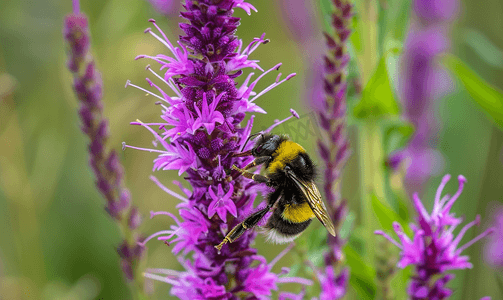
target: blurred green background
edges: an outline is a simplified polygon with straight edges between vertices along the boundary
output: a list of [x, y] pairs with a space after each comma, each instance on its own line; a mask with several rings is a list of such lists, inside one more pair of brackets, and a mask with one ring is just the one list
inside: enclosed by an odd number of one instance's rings
[[[120, 268], [115, 248], [121, 241], [118, 229], [103, 209], [104, 201], [94, 186], [93, 174], [88, 166], [87, 139], [79, 129], [78, 104], [71, 88], [71, 76], [65, 66], [66, 57], [62, 31], [63, 17], [71, 11], [71, 1], [25, 1], [1, 0], [0, 16], [0, 299], [131, 299], [130, 294]], [[152, 25], [146, 21], [154, 17], [173, 42], [179, 34], [177, 13], [165, 17], [156, 12], [148, 2], [140, 0], [107, 0], [103, 1], [82, 1], [81, 9], [89, 17], [93, 54], [104, 81], [105, 116], [110, 120], [111, 136], [108, 144], [120, 150], [121, 142], [144, 147], [150, 145], [152, 138], [144, 129], [128, 124], [138, 118], [144, 121], [158, 120], [160, 112], [153, 99], [132, 88], [123, 89], [127, 79], [146, 88], [145, 77], [150, 75], [144, 68], [148, 60], [133, 61], [136, 55], [166, 53], [166, 48], [142, 30]], [[437, 104], [440, 128], [438, 148], [445, 157], [445, 169], [430, 180], [430, 187], [422, 197], [430, 205], [443, 173], [463, 174], [469, 180], [464, 192], [454, 211], [470, 220], [481, 213], [483, 225], [469, 232], [466, 239], [482, 231], [496, 202], [503, 203], [503, 135], [461, 88]], [[237, 34], [246, 44], [265, 31], [271, 43], [261, 46], [253, 55], [265, 70], [282, 61], [282, 74], [297, 73], [295, 78], [263, 96], [258, 104], [270, 113], [256, 116], [256, 128], [260, 129], [289, 115], [288, 108], [292, 107], [302, 115], [311, 112], [302, 98], [309, 94], [313, 57], [309, 47], [322, 47], [320, 24], [313, 24], [313, 34], [301, 41], [292, 29], [281, 1], [252, 1], [258, 12], [248, 16], [238, 8], [235, 14], [243, 18]], [[452, 50], [489, 83], [503, 90], [503, 3], [499, 0], [463, 0], [458, 18], [452, 27]], [[169, 197], [149, 180], [155, 154], [128, 150], [121, 153], [126, 173], [126, 184], [144, 217], [141, 231], [148, 234], [167, 228], [171, 221], [163, 218], [148, 220], [149, 210], [174, 211], [178, 200]], [[467, 251], [475, 267], [471, 270], [457, 271], [453, 299], [477, 299], [487, 295], [496, 300], [503, 299], [502, 290], [498, 290], [495, 272], [485, 264], [481, 254], [483, 243], [478, 243]], [[148, 242], [147, 267], [180, 269], [168, 246], [160, 242]], [[358, 184], [358, 161], [354, 153], [346, 170], [343, 192], [354, 212], [359, 213]], [[260, 253], [270, 259], [282, 250], [284, 246], [266, 245], [259, 235], [256, 244]], [[168, 299], [169, 285], [146, 282], [154, 292], [152, 299]], [[154, 173], [162, 182], [176, 190], [170, 182], [177, 177], [177, 171]], [[309, 150], [315, 152], [315, 135], [299, 141]], [[289, 266], [295, 254], [290, 252], [276, 267]], [[261, 81], [260, 89], [274, 80], [275, 74]], [[452, 194], [457, 185], [451, 182], [446, 189]], [[321, 228], [317, 225], [310, 227], [306, 235]], [[320, 14], [315, 2], [310, 13]], [[399, 0], [389, 1], [389, 7]], [[358, 299], [350, 291], [350, 298]]]

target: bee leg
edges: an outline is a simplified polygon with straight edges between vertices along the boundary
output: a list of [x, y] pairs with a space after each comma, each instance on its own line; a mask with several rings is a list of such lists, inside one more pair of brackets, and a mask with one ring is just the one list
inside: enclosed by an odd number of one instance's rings
[[219, 245], [214, 247], [220, 251], [223, 245], [227, 243], [231, 243], [241, 236], [245, 231], [254, 227], [264, 216], [270, 209], [271, 206], [268, 205], [267, 207], [254, 213], [248, 217], [242, 222], [235, 226], [225, 237]]
[[270, 179], [267, 177], [259, 174], [255, 174], [248, 172], [233, 165], [232, 168], [234, 170], [238, 171], [245, 177], [253, 180], [259, 183], [265, 183], [269, 184], [270, 183]]
[[268, 156], [262, 156], [257, 158], [253, 161], [244, 167], [242, 170], [247, 170], [251, 168], [264, 163], [268, 161], [271, 158]]

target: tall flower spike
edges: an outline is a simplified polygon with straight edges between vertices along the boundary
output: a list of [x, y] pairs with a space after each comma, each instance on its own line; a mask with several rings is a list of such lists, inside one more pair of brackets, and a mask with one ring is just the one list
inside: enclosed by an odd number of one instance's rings
[[[153, 133], [155, 149], [138, 148], [124, 144], [124, 148], [132, 148], [159, 153], [154, 162], [154, 170], [175, 170], [191, 184], [191, 190], [183, 189], [183, 194], [170, 190], [153, 177], [153, 181], [170, 195], [180, 200], [178, 217], [168, 212], [152, 212], [151, 217], [160, 215], [170, 217], [174, 223], [169, 229], [157, 232], [148, 237], [140, 246], [155, 238], [172, 246], [172, 252], [176, 255], [184, 271], [153, 269], [145, 271], [145, 277], [172, 284], [171, 294], [182, 299], [260, 299], [279, 298], [286, 299], [294, 294], [282, 293], [274, 294], [280, 284], [290, 282], [308, 285], [312, 282], [302, 278], [283, 276], [289, 272], [274, 273], [270, 270], [277, 259], [269, 264], [250, 246], [257, 233], [247, 230], [238, 240], [223, 246], [219, 252], [214, 246], [219, 244], [227, 232], [254, 210], [253, 203], [257, 193], [267, 194], [269, 188], [245, 178], [230, 169], [234, 165], [243, 168], [251, 159], [231, 156], [234, 152], [251, 150], [252, 144], [245, 144], [252, 130], [253, 114], [244, 126], [240, 125], [248, 113], [266, 112], [255, 103], [256, 99], [294, 76], [290, 74], [282, 78], [280, 74], [273, 83], [260, 92], [255, 92], [254, 87], [260, 79], [278, 69], [280, 63], [252, 80], [254, 74], [250, 73], [241, 86], [237, 86], [236, 78], [242, 75], [246, 68], [261, 70], [257, 60], [250, 60], [249, 56], [258, 46], [267, 42], [263, 35], [255, 39], [245, 48], [235, 34], [240, 19], [232, 15], [236, 7], [244, 9], [248, 13], [255, 8], [242, 0], [200, 1], [186, 0], [181, 15], [189, 23], [179, 23], [183, 33], [177, 43], [172, 43], [152, 19], [155, 30], [149, 29], [145, 31], [166, 46], [169, 55], [160, 54], [155, 56], [141, 55], [136, 58], [148, 58], [159, 64], [163, 73], [159, 74], [150, 65], [147, 69], [160, 81], [159, 85], [147, 79], [148, 84], [157, 90], [155, 94], [162, 109], [161, 122], [145, 123], [138, 120], [132, 124], [141, 126]], [[127, 86], [147, 90], [127, 82]]]
[[403, 161], [406, 168], [405, 183], [408, 191], [423, 192], [423, 186], [432, 175], [440, 171], [443, 165], [443, 159], [440, 153], [431, 146], [435, 144], [435, 136], [438, 132], [438, 124], [434, 115], [435, 103], [452, 88], [452, 81], [447, 73], [438, 63], [438, 57], [449, 48], [449, 21], [453, 19], [459, 4], [457, 0], [446, 1], [440, 0], [412, 0], [412, 11], [413, 17], [404, 45], [404, 50], [401, 60], [401, 75], [399, 79], [400, 96], [404, 110], [404, 116], [415, 126], [415, 132], [406, 148], [395, 153], [389, 158], [389, 166], [398, 166], [397, 161]]
[[432, 214], [427, 212], [417, 195], [414, 198], [414, 204], [418, 214], [417, 223], [411, 225], [414, 235], [412, 240], [405, 234], [401, 225], [395, 222], [393, 225], [400, 242], [398, 242], [382, 231], [376, 231], [375, 233], [384, 237], [401, 249], [400, 260], [397, 265], [401, 268], [411, 265], [415, 265], [415, 274], [410, 283], [408, 292], [412, 300], [427, 299], [447, 299], [453, 292], [445, 286], [455, 275], [444, 273], [449, 270], [471, 268], [468, 256], [462, 256], [462, 252], [471, 245], [493, 232], [495, 228], [490, 228], [462, 246], [458, 246], [466, 231], [481, 221], [479, 216], [461, 229], [455, 238], [453, 234], [454, 229], [462, 222], [462, 218], [456, 218], [454, 213], [450, 211], [454, 203], [461, 194], [466, 180], [461, 174], [458, 178], [459, 188], [455, 195], [451, 197], [447, 195], [442, 199], [441, 195], [444, 187], [451, 176], [446, 174], [436, 194]]
[[125, 238], [117, 250], [121, 258], [121, 266], [128, 280], [133, 280], [136, 276], [136, 267], [142, 256], [142, 250], [137, 244], [140, 238], [136, 231], [141, 222], [141, 216], [137, 208], [131, 205], [130, 193], [123, 183], [123, 168], [115, 151], [108, 149], [106, 143], [109, 133], [109, 128], [107, 120], [103, 115], [102, 86], [101, 76], [95, 65], [92, 57], [89, 52], [90, 44], [88, 21], [87, 17], [79, 11], [79, 1], [73, 0], [74, 12], [65, 17], [63, 34], [68, 47], [68, 56], [67, 65], [73, 76], [73, 88], [80, 103], [79, 115], [82, 122], [81, 130], [89, 137], [90, 141], [88, 149], [90, 165], [96, 178], [96, 186], [105, 198], [107, 203], [105, 209], [116, 222], [125, 234]]
[[[337, 232], [345, 219], [347, 214], [346, 202], [341, 200], [340, 182], [342, 170], [350, 154], [349, 143], [346, 136], [346, 116], [347, 66], [350, 59], [347, 49], [347, 41], [351, 32], [352, 4], [346, 1], [334, 0], [333, 4], [335, 9], [331, 16], [334, 34], [324, 33], [326, 40], [328, 51], [324, 59], [324, 72], [325, 76], [323, 84], [324, 94], [322, 98], [315, 98], [314, 108], [316, 108], [324, 138], [318, 139], [318, 149], [325, 166], [323, 181], [324, 192]], [[318, 272], [322, 290], [319, 299], [341, 299], [345, 294], [349, 273], [347, 269], [341, 269], [342, 248], [346, 242], [338, 233], [337, 236], [328, 236], [329, 251], [325, 255], [325, 268], [324, 272]], [[340, 272], [337, 278], [344, 278], [339, 280], [335, 280], [335, 275], [329, 273]]]

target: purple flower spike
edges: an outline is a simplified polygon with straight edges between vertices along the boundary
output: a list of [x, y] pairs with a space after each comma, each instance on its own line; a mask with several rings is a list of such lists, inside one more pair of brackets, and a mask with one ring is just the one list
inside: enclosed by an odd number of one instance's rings
[[[352, 5], [333, 0], [335, 10], [332, 15], [332, 19], [338, 19], [337, 26], [334, 27], [335, 34], [331, 35], [325, 32], [325, 36], [327, 40], [328, 52], [325, 58], [325, 96], [316, 99], [315, 107], [319, 108], [317, 112], [321, 122], [321, 126], [326, 134], [325, 138], [318, 141], [319, 149], [326, 166], [325, 172], [324, 185], [325, 196], [327, 200], [327, 204], [332, 207], [332, 211], [337, 211], [341, 201], [340, 192], [340, 188], [336, 188], [340, 179], [341, 172], [350, 154], [349, 144], [346, 135], [346, 76], [347, 72], [346, 65], [346, 58], [348, 56], [345, 39], [339, 38], [339, 33], [343, 32], [350, 31]], [[336, 219], [334, 225], [339, 226], [339, 221], [344, 219], [344, 216], [338, 216], [342, 219]]]
[[[397, 153], [391, 154], [396, 157], [398, 153], [405, 163], [406, 173], [405, 181], [408, 191], [423, 192], [423, 186], [431, 176], [440, 172], [443, 167], [443, 159], [440, 153], [431, 146], [435, 144], [434, 138], [439, 128], [433, 113], [434, 103], [452, 88], [453, 84], [447, 73], [438, 63], [438, 57], [449, 48], [449, 24], [457, 10], [458, 0], [413, 0], [412, 5], [414, 17], [404, 44], [404, 52], [402, 56], [401, 74], [399, 82], [400, 96], [404, 109], [404, 116], [415, 126], [415, 132], [406, 148], [401, 150]], [[397, 167], [397, 164], [391, 164], [390, 167]]]
[[[154, 238], [172, 246], [172, 252], [177, 255], [184, 271], [151, 269], [144, 273], [146, 277], [172, 284], [171, 294], [181, 299], [269, 299], [282, 283], [313, 284], [307, 279], [285, 276], [287, 269], [278, 274], [272, 272], [272, 267], [292, 246], [288, 247], [269, 264], [250, 245], [257, 234], [252, 230], [246, 231], [240, 238], [223, 246], [219, 252], [215, 247], [232, 228], [254, 211], [253, 202], [258, 192], [268, 193], [268, 188], [231, 171], [233, 165], [242, 168], [249, 162], [249, 158], [235, 157], [233, 153], [250, 150], [253, 145], [249, 143], [243, 148], [252, 131], [254, 116], [250, 117], [245, 126], [240, 125], [248, 113], [266, 113], [256, 104], [256, 100], [270, 90], [292, 78], [295, 74], [284, 76], [279, 73], [274, 81], [262, 91], [253, 91], [259, 80], [269, 73], [275, 73], [281, 64], [264, 71], [258, 64], [259, 60], [250, 60], [249, 56], [261, 45], [268, 42], [263, 35], [246, 46], [235, 35], [240, 19], [233, 16], [234, 8], [243, 8], [248, 14], [255, 8], [242, 0], [202, 0], [198, 1], [186, 0], [181, 15], [189, 23], [179, 23], [183, 33], [177, 43], [172, 43], [154, 21], [150, 20], [154, 27], [145, 31], [166, 46], [166, 53], [153, 56], [141, 55], [136, 58], [147, 58], [160, 65], [160, 74], [148, 65], [147, 70], [156, 78], [146, 81], [155, 92], [149, 91], [127, 81], [126, 87], [134, 87], [155, 97], [162, 109], [161, 122], [145, 123], [138, 120], [130, 124], [142, 126], [153, 135], [155, 148], [151, 149], [128, 146], [123, 147], [159, 153], [153, 164], [154, 170], [176, 170], [192, 186], [191, 191], [180, 186], [182, 193], [174, 192], [163, 185], [154, 177], [150, 177], [157, 185], [171, 196], [180, 200], [178, 217], [169, 212], [152, 212], [151, 216], [168, 216], [173, 225], [168, 229], [153, 233], [138, 245], [143, 246]], [[254, 79], [251, 72], [239, 86], [236, 80], [248, 68], [259, 70], [261, 74]], [[291, 109], [291, 116], [274, 124], [269, 130], [283, 122], [299, 115]], [[287, 299], [291, 294], [279, 292], [280, 299]]]
[[[320, 156], [325, 165], [323, 187], [325, 196], [337, 232], [346, 218], [347, 212], [346, 202], [341, 199], [340, 183], [342, 170], [350, 154], [349, 143], [346, 136], [346, 116], [347, 66], [350, 59], [347, 49], [347, 39], [351, 32], [352, 4], [337, 0], [332, 0], [335, 9], [331, 16], [334, 34], [324, 33], [327, 46], [327, 54], [323, 57], [324, 65], [323, 95], [316, 95], [312, 104], [315, 108], [320, 121], [321, 128], [324, 136], [317, 141]], [[320, 300], [331, 299], [341, 299], [346, 293], [349, 275], [349, 270], [342, 267], [341, 261], [343, 256], [342, 249], [346, 241], [338, 235], [328, 237], [329, 250], [325, 254], [324, 260], [325, 264], [323, 271], [316, 270], [314, 266], [312, 267], [321, 286]]]
[[[90, 36], [87, 17], [79, 11], [79, 1], [73, 1], [74, 7], [74, 13], [66, 16], [64, 23], [63, 34], [68, 47], [68, 56], [67, 65], [73, 76], [73, 88], [80, 103], [79, 114], [82, 122], [81, 129], [90, 139], [88, 148], [90, 165], [95, 175], [97, 188], [106, 200], [105, 210], [117, 223], [124, 233], [130, 237], [119, 246], [117, 251], [121, 258], [121, 266], [127, 279], [132, 280], [136, 278], [136, 267], [141, 257], [141, 251], [135, 251], [140, 238], [135, 231], [141, 224], [141, 215], [137, 208], [131, 205], [130, 193], [123, 183], [123, 169], [115, 151], [108, 148], [106, 143], [109, 133], [108, 122], [103, 114], [102, 88], [101, 74], [96, 68], [92, 57], [89, 51], [90, 47]], [[124, 218], [127, 222], [121, 222]]]
[[321, 291], [320, 295], [319, 300], [333, 300], [342, 299], [346, 293], [349, 277], [349, 271], [347, 268], [343, 269], [339, 275], [335, 277], [335, 269], [331, 266], [326, 266], [324, 274], [318, 274], [321, 286]]
[[401, 249], [400, 260], [397, 267], [404, 268], [409, 265], [415, 265], [416, 274], [412, 279], [407, 292], [413, 300], [425, 299], [447, 299], [453, 292], [445, 286], [455, 276], [451, 274], [444, 274], [449, 270], [471, 268], [473, 264], [469, 263], [469, 257], [461, 255], [464, 250], [479, 240], [492, 233], [495, 228], [490, 228], [462, 246], [458, 245], [468, 229], [480, 223], [480, 217], [464, 226], [455, 237], [453, 233], [456, 227], [462, 222], [462, 218], [457, 218], [451, 210], [454, 203], [461, 194], [466, 180], [461, 174], [458, 178], [459, 184], [458, 190], [451, 198], [448, 194], [442, 197], [443, 189], [449, 180], [451, 175], [445, 175], [437, 191], [432, 212], [428, 213], [416, 193], [414, 197], [414, 205], [418, 214], [417, 224], [410, 224], [414, 235], [412, 241], [404, 232], [401, 225], [395, 222], [392, 227], [399, 238], [399, 242], [382, 231], [376, 231], [375, 234], [383, 236], [396, 246]]

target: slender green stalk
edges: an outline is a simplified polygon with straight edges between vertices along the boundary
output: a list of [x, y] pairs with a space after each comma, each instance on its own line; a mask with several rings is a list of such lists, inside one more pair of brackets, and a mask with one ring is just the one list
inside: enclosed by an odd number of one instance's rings
[[359, 141], [360, 179], [362, 210], [362, 219], [364, 220], [365, 236], [365, 240], [369, 243], [366, 249], [366, 260], [373, 265], [374, 259], [373, 245], [375, 240], [374, 230], [378, 229], [372, 208], [372, 196], [374, 195], [379, 199], [384, 199], [385, 195], [385, 180], [383, 164], [384, 158], [384, 153], [382, 144], [382, 132], [376, 119], [368, 119], [359, 127]]
[[360, 33], [362, 46], [359, 55], [359, 68], [361, 72], [363, 87], [368, 82], [376, 66], [379, 59], [378, 46], [378, 28], [377, 24], [378, 18], [378, 4], [376, 0], [365, 0], [363, 1], [357, 1], [358, 8], [358, 12], [360, 16], [360, 21], [358, 22], [357, 29]]
[[[375, 255], [373, 246], [375, 237], [373, 233], [377, 226], [372, 209], [372, 194], [380, 199], [384, 199], [385, 195], [385, 179], [383, 165], [384, 158], [382, 133], [378, 123], [379, 119], [371, 117], [364, 120], [360, 126], [358, 135], [359, 143], [360, 184], [362, 215], [365, 239], [368, 243], [365, 258], [368, 263], [374, 266]], [[359, 56], [359, 64], [363, 87], [367, 84], [373, 73], [379, 60], [377, 23], [378, 19], [378, 4], [376, 0], [364, 0], [358, 4], [360, 19], [358, 24], [361, 40], [361, 46]]]

